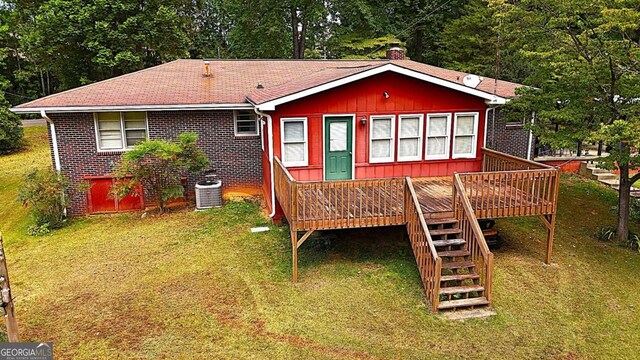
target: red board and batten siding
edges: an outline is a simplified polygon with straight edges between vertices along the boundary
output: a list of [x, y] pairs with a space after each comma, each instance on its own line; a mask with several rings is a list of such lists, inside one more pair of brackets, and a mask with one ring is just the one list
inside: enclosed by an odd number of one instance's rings
[[[308, 127], [309, 166], [288, 168], [296, 180], [323, 180], [323, 115], [346, 114], [355, 114], [355, 178], [382, 178], [407, 176], [418, 177], [443, 176], [459, 172], [481, 171], [481, 149], [483, 144], [484, 132], [484, 120], [486, 105], [483, 99], [391, 72], [378, 75], [278, 106], [273, 113], [274, 154], [281, 158], [280, 119], [292, 117], [307, 117]], [[427, 160], [404, 162], [380, 163], [369, 164], [369, 135], [370, 115], [396, 115], [395, 155], [397, 160], [398, 122], [398, 115], [407, 114], [421, 114], [425, 116], [430, 113], [451, 113], [452, 117], [450, 134], [453, 138], [453, 114], [463, 112], [477, 112], [479, 115], [476, 159]], [[360, 125], [360, 119], [364, 116], [367, 120], [367, 125]], [[422, 151], [424, 156], [425, 125], [423, 133]], [[388, 99], [383, 98], [383, 92], [390, 94]], [[266, 178], [264, 183], [270, 187]]]

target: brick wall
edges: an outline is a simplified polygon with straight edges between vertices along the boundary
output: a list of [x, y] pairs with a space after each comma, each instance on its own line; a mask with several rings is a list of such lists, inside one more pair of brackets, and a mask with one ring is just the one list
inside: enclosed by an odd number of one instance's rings
[[[495, 122], [493, 119], [493, 115], [490, 111], [487, 120], [487, 148], [492, 149], [526, 159], [529, 145], [529, 130], [525, 129], [524, 125], [511, 125], [502, 120], [502, 115], [498, 107], [495, 114]], [[533, 145], [530, 158], [533, 159]]]
[[[216, 170], [223, 181], [223, 191], [241, 187], [259, 188], [261, 183], [261, 146], [259, 137], [235, 137], [234, 131], [233, 111], [168, 111], [166, 112], [148, 112], [149, 139], [173, 139], [179, 134], [186, 131], [192, 131], [199, 134], [198, 144], [208, 155], [211, 168]], [[84, 176], [98, 176], [110, 174], [115, 164], [119, 159], [122, 152], [97, 152], [93, 113], [67, 113], [49, 115], [55, 124], [62, 169], [63, 174], [67, 176], [75, 183], [80, 182]], [[87, 210], [86, 193], [77, 193], [72, 196], [69, 211], [72, 215], [84, 214]], [[202, 178], [197, 175], [188, 175], [188, 190], [193, 191], [194, 182]], [[49, 139], [51, 145], [51, 133]]]

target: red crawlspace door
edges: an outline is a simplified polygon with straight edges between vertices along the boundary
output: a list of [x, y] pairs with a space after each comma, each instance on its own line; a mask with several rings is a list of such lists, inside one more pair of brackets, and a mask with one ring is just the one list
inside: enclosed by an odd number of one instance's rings
[[143, 196], [137, 196], [129, 195], [118, 201], [110, 197], [109, 193], [114, 182], [113, 177], [85, 177], [89, 184], [89, 189], [87, 193], [88, 209], [89, 214], [118, 212], [144, 209], [144, 201]]

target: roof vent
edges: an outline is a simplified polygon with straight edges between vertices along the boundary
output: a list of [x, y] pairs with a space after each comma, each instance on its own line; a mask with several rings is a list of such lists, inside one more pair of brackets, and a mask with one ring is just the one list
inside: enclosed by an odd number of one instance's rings
[[472, 74], [467, 74], [463, 79], [463, 84], [468, 87], [474, 88], [475, 89], [480, 83], [483, 79], [480, 77], [476, 75]]
[[206, 77], [210, 77], [211, 75], [211, 69], [209, 61], [204, 61], [204, 68], [203, 75]]
[[258, 83], [256, 87], [258, 89], [264, 89], [264, 85], [263, 87], [262, 83]]

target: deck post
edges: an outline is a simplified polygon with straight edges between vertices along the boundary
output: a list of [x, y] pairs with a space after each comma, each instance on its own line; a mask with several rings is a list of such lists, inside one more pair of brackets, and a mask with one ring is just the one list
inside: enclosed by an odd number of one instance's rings
[[292, 270], [293, 282], [297, 282], [298, 278], [298, 264], [297, 257], [298, 253], [297, 232], [296, 230], [291, 230], [292, 252]]
[[554, 212], [550, 217], [550, 219], [547, 219], [549, 223], [547, 227], [548, 227], [547, 236], [547, 245], [546, 258], [545, 263], [547, 264], [551, 264], [551, 262], [553, 247], [554, 234], [555, 230], [556, 215]]

